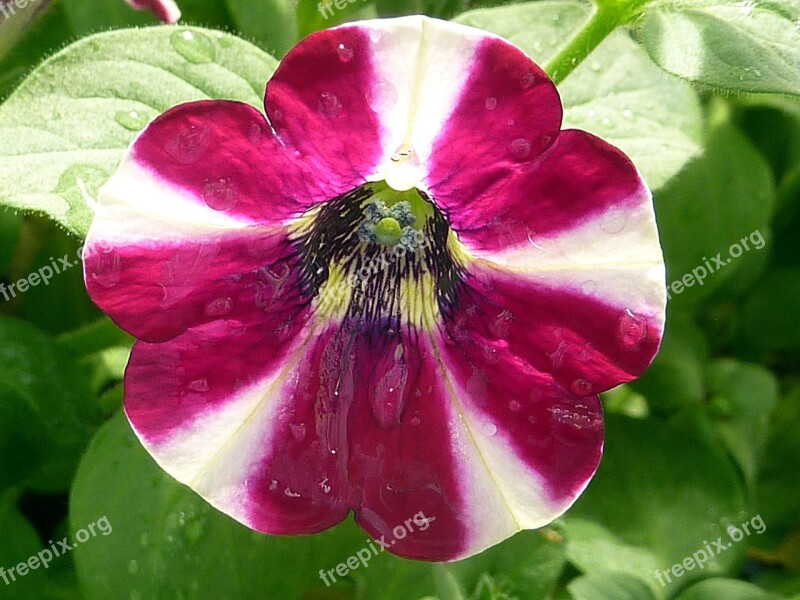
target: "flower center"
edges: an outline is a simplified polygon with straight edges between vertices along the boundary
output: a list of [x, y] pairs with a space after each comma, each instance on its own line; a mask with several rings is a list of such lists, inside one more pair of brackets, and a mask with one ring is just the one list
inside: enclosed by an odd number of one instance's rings
[[375, 225], [375, 232], [376, 240], [380, 243], [389, 246], [394, 246], [399, 242], [404, 229], [397, 220], [391, 217], [384, 217]]
[[382, 181], [366, 184], [316, 207], [295, 221], [292, 239], [300, 258], [299, 262], [303, 270], [303, 293], [312, 298], [319, 313], [330, 318], [350, 319], [363, 323], [375, 323], [398, 332], [402, 325], [433, 328], [441, 314], [450, 307], [462, 278], [465, 256], [445, 217], [423, 192], [416, 189], [399, 190]]

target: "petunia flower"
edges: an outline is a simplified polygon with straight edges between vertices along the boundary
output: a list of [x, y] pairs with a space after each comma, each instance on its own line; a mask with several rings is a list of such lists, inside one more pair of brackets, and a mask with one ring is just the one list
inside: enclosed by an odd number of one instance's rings
[[[289, 52], [266, 87], [265, 112], [231, 100], [180, 104], [155, 120], [138, 136], [118, 170], [103, 188], [85, 248], [85, 279], [92, 298], [121, 327], [137, 338], [125, 377], [125, 411], [137, 435], [161, 467], [220, 510], [257, 531], [273, 534], [306, 534], [330, 528], [354, 512], [358, 525], [399, 555], [428, 560], [454, 560], [477, 553], [523, 529], [542, 527], [564, 512], [588, 484], [601, 458], [604, 434], [599, 393], [634, 378], [649, 365], [660, 344], [665, 310], [664, 269], [650, 193], [636, 168], [621, 151], [585, 131], [561, 130], [562, 108], [557, 90], [545, 73], [514, 45], [480, 30], [418, 16], [357, 23], [313, 34]], [[424, 527], [408, 519], [421, 513]]]
[[181, 11], [174, 0], [125, 0], [127, 4], [136, 10], [150, 10], [157, 18], [166, 23], [172, 24], [177, 23], [181, 16]]

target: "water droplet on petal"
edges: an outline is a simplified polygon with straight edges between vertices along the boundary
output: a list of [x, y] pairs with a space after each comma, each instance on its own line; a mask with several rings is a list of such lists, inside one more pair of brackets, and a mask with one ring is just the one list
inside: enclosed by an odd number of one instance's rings
[[320, 114], [321, 113], [329, 118], [334, 118], [341, 112], [342, 106], [336, 95], [331, 92], [323, 92], [320, 94], [319, 107]]
[[233, 310], [233, 301], [228, 297], [222, 297], [214, 300], [207, 305], [205, 309], [206, 315], [210, 317], [221, 317], [230, 314]]
[[343, 43], [340, 43], [337, 48], [337, 55], [340, 61], [345, 63], [349, 62], [353, 59], [354, 55], [354, 50]]
[[301, 442], [305, 439], [306, 435], [306, 427], [304, 423], [294, 424], [296, 423], [290, 423], [289, 426], [293, 439], [297, 442]]
[[106, 288], [110, 288], [116, 285], [121, 280], [122, 268], [121, 259], [118, 253], [109, 247], [96, 251], [93, 249], [90, 262], [89, 275], [92, 280], [102, 287]]
[[612, 207], [601, 216], [599, 224], [601, 230], [610, 234], [617, 234], [624, 230], [627, 224], [628, 217], [625, 211], [617, 207]]
[[513, 412], [518, 412], [521, 408], [521, 403], [515, 400], [513, 400], [508, 404], [509, 409]]
[[485, 108], [490, 111], [495, 109], [497, 106], [497, 102], [498, 104], [497, 98], [493, 97], [488, 97], [485, 101]]
[[510, 146], [510, 150], [513, 157], [521, 160], [526, 158], [530, 155], [531, 149], [531, 144], [529, 140], [524, 138], [519, 138], [512, 141]]
[[209, 386], [208, 382], [206, 378], [202, 378], [190, 382], [188, 386], [190, 390], [201, 393], [209, 390]]
[[239, 195], [230, 179], [222, 178], [215, 181], [210, 181], [205, 184], [203, 191], [203, 198], [206, 204], [214, 210], [221, 211], [229, 210], [235, 206], [239, 199]]
[[389, 428], [398, 425], [401, 421], [403, 410], [405, 406], [405, 390], [408, 377], [407, 367], [401, 358], [395, 358], [395, 362], [386, 372], [377, 385], [374, 393], [371, 397], [373, 414], [380, 425], [385, 428]]
[[197, 64], [206, 64], [216, 61], [216, 49], [212, 40], [204, 34], [187, 30], [177, 31], [171, 36], [170, 41], [174, 50], [190, 63]]
[[484, 434], [485, 435], [490, 437], [495, 435], [497, 432], [497, 427], [494, 423], [490, 422], [485, 422], [481, 424], [481, 429]]
[[617, 335], [621, 345], [625, 348], [632, 350], [638, 348], [647, 336], [647, 324], [645, 320], [637, 316], [627, 308], [620, 320], [618, 327]]
[[131, 131], [137, 132], [144, 128], [148, 124], [149, 120], [148, 116], [144, 113], [134, 110], [129, 111], [120, 111], [115, 114], [115, 120], [123, 127]]
[[410, 419], [410, 424], [415, 427], [420, 425], [421, 423], [421, 419], [417, 416], [415, 416]]
[[571, 389], [573, 393], [579, 396], [583, 396], [588, 395], [592, 393], [592, 385], [585, 379], [580, 378], [573, 381], [571, 385]]
[[540, 137], [540, 144], [542, 148], [545, 148], [549, 146], [552, 140], [553, 139], [551, 135], [545, 134]]
[[385, 79], [381, 79], [373, 86], [369, 93], [368, 102], [371, 108], [377, 112], [384, 112], [392, 109], [397, 104], [398, 98], [398, 91], [393, 83]]
[[528, 72], [520, 79], [520, 84], [523, 89], [527, 89], [531, 87], [536, 81], [536, 77], [534, 73]]
[[209, 129], [203, 125], [192, 125], [181, 131], [172, 141], [167, 142], [166, 147], [167, 152], [176, 160], [182, 164], [190, 164], [198, 161], [208, 146], [211, 135]]

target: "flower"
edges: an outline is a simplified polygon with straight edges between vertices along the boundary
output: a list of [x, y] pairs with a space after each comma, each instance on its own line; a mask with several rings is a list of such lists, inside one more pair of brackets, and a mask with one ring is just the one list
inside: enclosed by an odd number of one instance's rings
[[[598, 393], [638, 376], [652, 360], [663, 332], [665, 301], [664, 268], [649, 190], [625, 154], [587, 132], [560, 129], [562, 109], [556, 88], [541, 69], [512, 44], [480, 30], [422, 17], [361, 22], [313, 34], [289, 52], [266, 87], [266, 116], [249, 105], [228, 101], [202, 101], [176, 106], [143, 130], [118, 170], [102, 189], [85, 250], [85, 279], [93, 300], [136, 339], [125, 378], [125, 411], [138, 437], [162, 468], [216, 507], [257, 531], [275, 534], [309, 534], [336, 525], [353, 510], [357, 523], [376, 539], [393, 540], [392, 552], [417, 559], [452, 560], [475, 554], [522, 529], [541, 527], [564, 512], [588, 484], [602, 455], [603, 423]], [[429, 526], [398, 536], [405, 519], [422, 512]]]
[[181, 16], [181, 11], [174, 0], [125, 0], [130, 6], [136, 10], [148, 10], [154, 13], [157, 18], [166, 23], [172, 24], [177, 23]]

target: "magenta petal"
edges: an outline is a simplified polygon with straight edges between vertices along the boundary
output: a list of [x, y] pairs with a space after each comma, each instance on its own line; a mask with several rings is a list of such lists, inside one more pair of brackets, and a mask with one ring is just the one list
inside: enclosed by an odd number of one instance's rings
[[369, 34], [359, 27], [344, 27], [315, 33], [288, 53], [267, 85], [266, 102], [267, 114], [278, 135], [295, 154], [293, 159], [313, 169], [315, 180], [329, 181], [344, 191], [343, 182], [364, 182], [375, 170], [383, 155], [378, 118], [370, 107], [366, 93], [375, 80]]
[[518, 358], [520, 368], [527, 366], [541, 373], [551, 373], [563, 387], [578, 396], [590, 396], [635, 378], [647, 368], [657, 352], [662, 334], [663, 315], [660, 311], [652, 314], [639, 314], [570, 289], [556, 289], [528, 280], [522, 275], [501, 271], [491, 266], [475, 263], [470, 268], [465, 288], [446, 328], [448, 337], [466, 353], [477, 366], [495, 363], [504, 352], [510, 352]]
[[129, 159], [163, 184], [176, 188], [191, 200], [213, 211], [222, 212], [244, 223], [276, 223], [298, 214], [314, 202], [324, 200], [350, 189], [362, 181], [356, 177], [344, 175], [328, 179], [320, 177], [311, 164], [301, 161], [276, 138], [263, 114], [247, 104], [226, 101], [201, 101], [177, 106], [153, 121], [134, 143]]
[[195, 326], [219, 320], [232, 326], [247, 326], [264, 320], [290, 317], [306, 300], [300, 295], [298, 273], [287, 236], [253, 228], [248, 230], [183, 243], [153, 242], [111, 247], [96, 243], [87, 247], [84, 255], [86, 284], [94, 302], [122, 328], [144, 341], [155, 342], [167, 340]]
[[180, 18], [181, 12], [174, 0], [126, 0], [127, 3], [136, 10], [149, 10], [153, 12], [156, 17], [165, 23], [172, 24], [176, 23]]
[[[348, 420], [350, 447], [349, 473], [355, 496], [357, 522], [374, 537], [390, 543], [392, 552], [406, 557], [430, 560], [451, 560], [464, 554], [468, 541], [468, 509], [460, 474], [465, 467], [457, 461], [452, 407], [435, 359], [425, 338], [405, 339], [401, 346], [396, 338], [389, 339], [381, 334], [359, 336], [351, 352], [357, 374], [354, 380], [353, 401]], [[417, 522], [405, 523], [417, 514]]]
[[474, 227], [476, 223], [487, 221], [514, 202], [515, 198], [504, 198], [509, 179], [518, 180], [531, 169], [537, 158], [555, 142], [561, 126], [562, 109], [557, 90], [546, 74], [521, 51], [504, 40], [489, 38], [483, 41], [478, 48], [462, 95], [435, 143], [426, 180], [439, 206], [450, 212], [455, 230]]
[[493, 174], [480, 168], [467, 172], [482, 173], [490, 179], [471, 187], [464, 187], [471, 195], [460, 195], [446, 186], [436, 200], [448, 209], [452, 224], [462, 240], [473, 250], [490, 252], [530, 243], [540, 236], [553, 236], [567, 231], [612, 209], [622, 213], [645, 202], [650, 203], [649, 194], [636, 168], [622, 152], [602, 140], [582, 131], [567, 130], [560, 133], [554, 145], [539, 157], [513, 172]]

